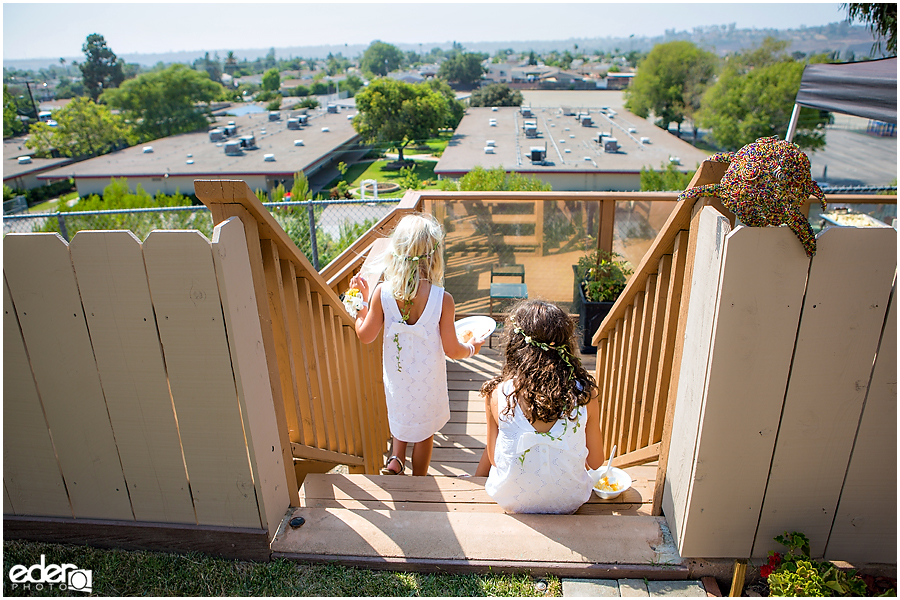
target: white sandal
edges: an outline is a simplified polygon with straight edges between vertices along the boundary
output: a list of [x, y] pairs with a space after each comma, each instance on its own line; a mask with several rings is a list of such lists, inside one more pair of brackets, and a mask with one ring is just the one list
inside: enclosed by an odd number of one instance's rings
[[[380, 475], [403, 475], [405, 470], [405, 461], [401, 461], [397, 456], [390, 456], [386, 462], [385, 467], [380, 470]], [[388, 468], [391, 462], [392, 461], [397, 461], [397, 463], [401, 465], [401, 469], [398, 471], [393, 471]]]

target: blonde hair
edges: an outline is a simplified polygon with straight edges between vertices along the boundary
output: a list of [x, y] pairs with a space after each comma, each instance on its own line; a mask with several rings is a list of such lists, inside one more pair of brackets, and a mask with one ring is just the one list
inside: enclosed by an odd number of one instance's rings
[[443, 232], [441, 226], [433, 216], [423, 213], [415, 213], [402, 218], [392, 233], [389, 253], [384, 258], [384, 278], [390, 289], [394, 298], [401, 301], [410, 302], [414, 299], [418, 291], [419, 280], [423, 279], [442, 287], [444, 278], [443, 241]]

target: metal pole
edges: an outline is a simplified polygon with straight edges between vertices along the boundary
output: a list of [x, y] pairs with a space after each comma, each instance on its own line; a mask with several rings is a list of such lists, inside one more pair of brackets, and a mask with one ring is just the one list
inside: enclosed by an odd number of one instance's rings
[[311, 243], [312, 262], [314, 267], [318, 272], [319, 266], [316, 235], [315, 228], [315, 220], [314, 211], [312, 203], [307, 203], [309, 222], [310, 239]]
[[29, 85], [30, 81], [25, 81], [26, 86], [31, 102], [34, 112], [34, 117], [36, 121], [39, 120], [39, 114]]
[[56, 216], [58, 221], [59, 229], [60, 233], [65, 240], [69, 243], [69, 236], [68, 236], [64, 218], [62, 213], [57, 212]]
[[799, 116], [801, 108], [800, 104], [795, 104], [793, 109], [785, 139], [786, 141], [791, 142], [794, 137], [799, 119]]

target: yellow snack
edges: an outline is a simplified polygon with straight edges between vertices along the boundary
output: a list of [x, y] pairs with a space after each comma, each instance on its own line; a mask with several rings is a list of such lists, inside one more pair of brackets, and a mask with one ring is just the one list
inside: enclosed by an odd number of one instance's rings
[[460, 340], [464, 343], [468, 343], [470, 341], [474, 338], [474, 332], [467, 329], [462, 332], [460, 336]]
[[610, 483], [607, 476], [602, 476], [595, 486], [598, 490], [606, 492], [614, 492], [619, 491], [622, 487], [622, 485], [618, 483]]

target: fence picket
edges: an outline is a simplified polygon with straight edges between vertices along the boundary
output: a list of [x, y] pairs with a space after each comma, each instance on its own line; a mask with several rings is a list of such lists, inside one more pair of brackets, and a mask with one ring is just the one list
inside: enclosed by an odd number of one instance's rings
[[120, 461], [96, 364], [67, 244], [57, 234], [9, 234], [4, 240], [4, 270], [50, 430], [75, 517], [105, 519], [134, 520]]
[[72, 517], [72, 511], [44, 416], [40, 398], [34, 379], [7, 284], [4, 279], [3, 353], [4, 357], [3, 380], [3, 474], [5, 499], [4, 514], [31, 514], [61, 517]]
[[199, 524], [260, 528], [261, 522], [245, 439], [210, 243], [196, 231], [154, 231], [144, 243], [144, 256], [173, 399], [177, 416], [192, 495]]
[[135, 517], [139, 521], [182, 523], [197, 523], [185, 472], [181, 444], [169, 389], [140, 241], [129, 231], [81, 231], [72, 239], [70, 249], [105, 397]]
[[[773, 537], [783, 532], [786, 523], [810, 537], [812, 556], [822, 556], [831, 527], [850, 458], [850, 454], [883, 324], [896, 268], [897, 234], [892, 228], [828, 228], [817, 238], [817, 254], [812, 258], [803, 309], [783, 412], [754, 548], [754, 556], [771, 549]], [[815, 489], [821, 510], [806, 510], [803, 498], [807, 497]]]

